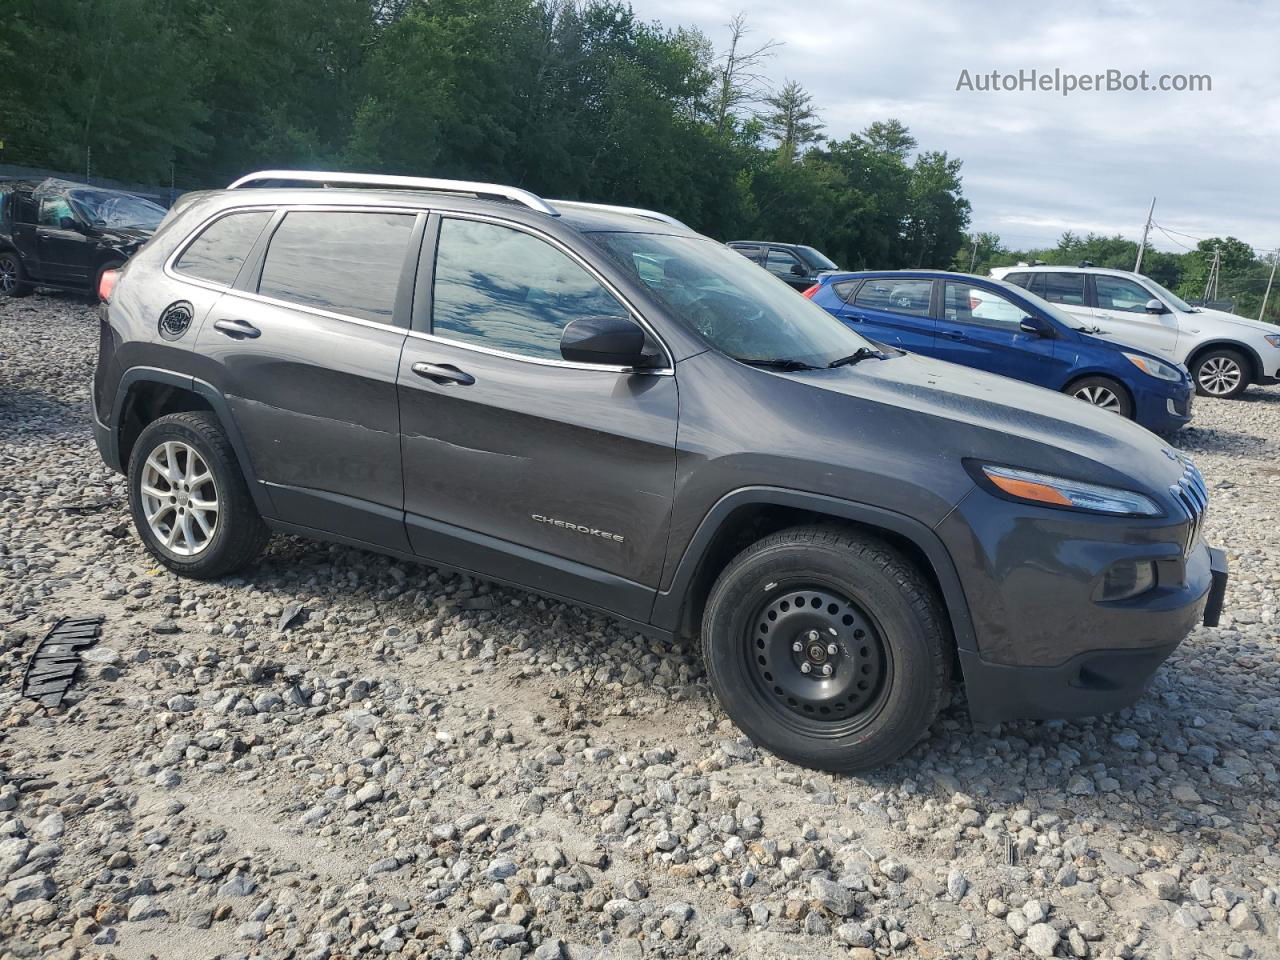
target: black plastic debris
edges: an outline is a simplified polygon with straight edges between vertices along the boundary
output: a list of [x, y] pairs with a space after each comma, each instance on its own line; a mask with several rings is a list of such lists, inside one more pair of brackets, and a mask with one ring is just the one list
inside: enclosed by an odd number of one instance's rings
[[81, 661], [80, 651], [93, 645], [99, 637], [104, 616], [86, 618], [62, 618], [37, 646], [28, 663], [23, 683], [22, 695], [37, 700], [47, 707], [57, 707], [72, 683]]

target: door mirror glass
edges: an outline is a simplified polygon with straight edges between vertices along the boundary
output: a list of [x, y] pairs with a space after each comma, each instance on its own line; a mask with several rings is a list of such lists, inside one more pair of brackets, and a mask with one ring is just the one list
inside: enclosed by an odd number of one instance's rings
[[648, 343], [644, 330], [630, 318], [615, 316], [601, 316], [573, 320], [564, 327], [560, 341], [560, 352], [563, 359], [570, 362], [641, 368], [655, 366], [656, 352], [647, 351]]
[[70, 231], [74, 231], [78, 230], [78, 226], [77, 222], [73, 217], [67, 216], [61, 216], [59, 222], [60, 229]]
[[806, 277], [808, 273], [804, 266], [798, 263], [796, 263], [791, 266], [790, 272], [795, 276], [800, 277]]
[[1164, 314], [1169, 312], [1168, 308], [1163, 302], [1156, 298], [1151, 298], [1145, 305], [1146, 312], [1153, 314]]
[[1055, 334], [1054, 330], [1051, 324], [1042, 318], [1028, 315], [1023, 317], [1020, 322], [1019, 327], [1022, 332], [1046, 338], [1052, 338]]

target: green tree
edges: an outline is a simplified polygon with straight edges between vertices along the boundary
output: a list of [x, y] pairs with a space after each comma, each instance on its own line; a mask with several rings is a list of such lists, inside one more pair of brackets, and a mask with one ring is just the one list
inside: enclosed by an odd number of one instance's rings
[[778, 157], [784, 162], [791, 163], [806, 146], [819, 140], [823, 127], [811, 97], [797, 81], [788, 81], [779, 92], [765, 98], [765, 102], [770, 109], [763, 117], [765, 131], [778, 141]]

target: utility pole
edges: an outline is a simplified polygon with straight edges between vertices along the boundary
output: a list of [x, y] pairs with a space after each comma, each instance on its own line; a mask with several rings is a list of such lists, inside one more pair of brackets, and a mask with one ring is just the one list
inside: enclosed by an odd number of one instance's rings
[[971, 274], [973, 273], [976, 265], [977, 247], [977, 235], [972, 233], [970, 237], [971, 247], [971, 262], [969, 272]]
[[1203, 297], [1206, 305], [1212, 300], [1217, 300], [1218, 278], [1220, 266], [1220, 250], [1219, 246], [1215, 244], [1213, 255]]
[[1257, 320], [1262, 321], [1263, 317], [1272, 287], [1276, 272], [1277, 262], [1280, 262], [1280, 248], [1273, 252], [1273, 259], [1272, 266], [1266, 289], [1262, 301], [1262, 303]]
[[92, 149], [90, 145], [86, 147], [86, 182], [91, 184], [91, 161]]
[[1146, 244], [1152, 222], [1154, 208], [1157, 198], [1153, 196], [1137, 253], [1136, 264], [1135, 262], [1134, 273], [1140, 273], [1142, 263]]

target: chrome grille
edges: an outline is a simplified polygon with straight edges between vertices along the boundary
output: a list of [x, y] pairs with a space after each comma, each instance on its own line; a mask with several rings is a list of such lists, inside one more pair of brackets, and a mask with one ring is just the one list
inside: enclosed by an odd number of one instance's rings
[[1178, 459], [1184, 466], [1184, 471], [1176, 484], [1171, 485], [1170, 491], [1175, 501], [1186, 516], [1188, 523], [1188, 529], [1183, 551], [1188, 554], [1198, 541], [1208, 504], [1207, 489], [1200, 471], [1189, 458], [1182, 454], [1178, 454]]

